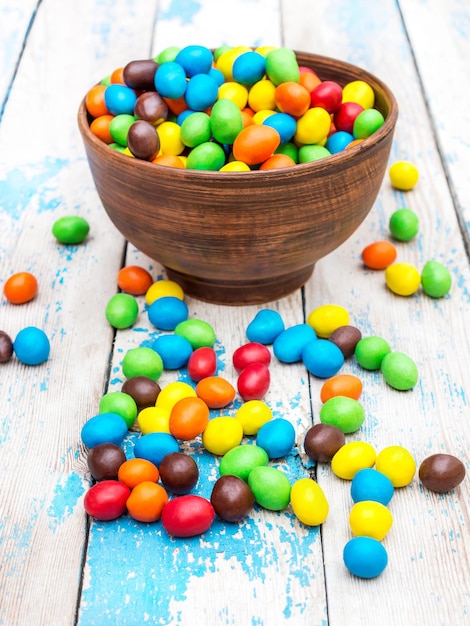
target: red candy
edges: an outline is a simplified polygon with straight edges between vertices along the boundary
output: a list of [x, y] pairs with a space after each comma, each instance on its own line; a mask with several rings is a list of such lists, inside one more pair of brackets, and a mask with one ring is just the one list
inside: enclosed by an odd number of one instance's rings
[[244, 401], [254, 400], [258, 400], [262, 399], [269, 389], [270, 383], [270, 373], [268, 368], [264, 363], [256, 362], [248, 365], [242, 370], [238, 378], [237, 387], [240, 395]]
[[109, 521], [117, 518], [124, 514], [127, 510], [126, 503], [131, 491], [127, 485], [117, 480], [105, 480], [95, 484], [89, 489], [85, 495], [84, 500], [84, 507], [89, 516], [101, 521]]
[[192, 537], [206, 532], [212, 524], [215, 516], [215, 512], [211, 502], [200, 496], [188, 494], [180, 496], [170, 501], [164, 506], [161, 517], [161, 522], [167, 533], [175, 537]]
[[268, 348], [263, 344], [256, 342], [250, 342], [241, 346], [234, 351], [232, 358], [233, 365], [237, 372], [241, 372], [246, 366], [252, 363], [262, 363], [269, 367], [271, 359], [271, 354]]
[[317, 107], [319, 106], [325, 109], [330, 113], [333, 113], [339, 109], [342, 101], [342, 89], [340, 85], [333, 81], [322, 81], [311, 93], [311, 107]]
[[187, 363], [187, 369], [189, 377], [195, 382], [198, 382], [204, 378], [215, 375], [217, 368], [217, 357], [215, 351], [209, 347], [200, 347], [193, 351], [190, 356]]

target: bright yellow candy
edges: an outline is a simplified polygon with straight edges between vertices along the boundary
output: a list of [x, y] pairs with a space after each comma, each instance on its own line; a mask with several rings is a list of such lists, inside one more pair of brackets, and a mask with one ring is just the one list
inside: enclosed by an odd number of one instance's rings
[[140, 429], [144, 435], [153, 432], [163, 432], [170, 433], [169, 424], [170, 411], [164, 407], [146, 407], [139, 412], [137, 420]]
[[404, 487], [411, 483], [416, 471], [416, 463], [413, 457], [409, 451], [403, 447], [398, 445], [383, 448], [378, 454], [376, 460], [376, 469], [380, 472], [388, 477], [392, 483], [394, 487]]
[[266, 46], [262, 46], [255, 48], [255, 52], [257, 52], [263, 56], [266, 57], [268, 53], [277, 48], [274, 47], [276, 46], [272, 46], [264, 45]]
[[162, 407], [170, 411], [177, 402], [183, 398], [190, 397], [196, 397], [196, 390], [190, 385], [182, 381], [174, 381], [169, 383], [164, 387], [162, 388], [157, 397], [155, 405], [157, 407]]
[[264, 79], [254, 84], [250, 89], [248, 96], [248, 105], [255, 112], [263, 110], [273, 110], [276, 108], [275, 95], [275, 85], [270, 80]]
[[236, 82], [230, 81], [224, 83], [219, 87], [218, 94], [218, 99], [228, 99], [235, 103], [240, 110], [244, 109], [246, 107], [248, 99], [248, 91], [246, 87]]
[[205, 429], [202, 435], [202, 442], [204, 447], [211, 453], [215, 455], [222, 456], [227, 452], [241, 443], [243, 436], [243, 428], [241, 422], [233, 417], [226, 416], [222, 416], [211, 419]]
[[397, 161], [390, 166], [389, 171], [389, 175], [392, 186], [396, 189], [406, 191], [413, 189], [417, 183], [419, 178], [419, 173], [417, 167], [413, 164], [407, 161]]
[[321, 487], [317, 482], [310, 478], [303, 478], [296, 481], [292, 486], [290, 494], [290, 502], [293, 511], [299, 521], [308, 526], [316, 526], [322, 524], [327, 518], [329, 511], [329, 504]]
[[275, 114], [275, 111], [271, 110], [262, 109], [262, 110], [256, 112], [253, 116], [253, 120], [255, 124], [261, 124], [269, 117]]
[[307, 319], [307, 323], [313, 328], [317, 336], [321, 338], [328, 338], [338, 327], [349, 325], [349, 314], [346, 309], [338, 305], [330, 304], [326, 305], [322, 305], [312, 310]]
[[361, 105], [365, 109], [369, 109], [373, 108], [375, 101], [375, 95], [373, 89], [367, 82], [359, 80], [352, 81], [343, 87], [343, 95], [342, 102], [355, 102]]
[[146, 304], [150, 305], [159, 298], [167, 296], [171, 296], [184, 300], [184, 293], [180, 285], [173, 281], [165, 279], [161, 279], [153, 283], [146, 292], [145, 299]]
[[353, 441], [345, 444], [336, 452], [331, 461], [331, 468], [334, 474], [340, 478], [347, 480], [352, 480], [358, 471], [365, 468], [372, 468], [376, 460], [376, 452], [373, 446], [367, 442], [359, 441]]
[[223, 166], [219, 171], [231, 171], [240, 172], [251, 171], [249, 166], [245, 163], [240, 161], [231, 161]]
[[385, 271], [385, 281], [389, 289], [396, 294], [402, 296], [409, 296], [413, 294], [419, 289], [421, 281], [421, 276], [418, 270], [412, 265], [408, 263], [400, 262], [402, 263], [394, 263], [388, 266]]
[[295, 142], [298, 144], [320, 144], [327, 136], [331, 126], [331, 118], [327, 111], [321, 107], [315, 107], [311, 108], [297, 120], [297, 128], [294, 137]]
[[185, 146], [181, 139], [181, 128], [176, 122], [166, 121], [157, 126], [157, 133], [159, 137], [161, 154], [180, 155], [185, 150]]
[[381, 503], [376, 501], [360, 501], [355, 504], [350, 511], [349, 522], [352, 532], [356, 536], [364, 536], [371, 537], [379, 541], [383, 539], [389, 531], [393, 523], [393, 518], [391, 513], [387, 507]]
[[239, 420], [242, 425], [244, 435], [256, 435], [261, 426], [272, 419], [272, 411], [266, 403], [260, 400], [250, 400], [241, 405], [235, 415], [235, 419]]

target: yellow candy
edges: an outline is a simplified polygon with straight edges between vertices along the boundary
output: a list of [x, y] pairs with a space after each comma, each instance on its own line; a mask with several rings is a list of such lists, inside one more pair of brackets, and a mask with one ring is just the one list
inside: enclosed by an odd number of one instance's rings
[[241, 443], [243, 436], [243, 428], [241, 422], [233, 417], [222, 416], [211, 419], [202, 434], [202, 442], [204, 447], [211, 453], [215, 455], [222, 456], [227, 452]]
[[270, 46], [266, 45], [264, 46], [256, 47], [255, 52], [257, 52], [263, 56], [266, 57], [268, 53], [277, 48], [273, 47], [275, 46]]
[[145, 301], [147, 305], [150, 305], [159, 298], [167, 296], [171, 296], [184, 300], [184, 293], [181, 287], [175, 282], [170, 280], [162, 279], [153, 283], [147, 291], [145, 297]]
[[248, 91], [246, 87], [236, 82], [231, 81], [223, 83], [219, 88], [218, 93], [218, 100], [225, 98], [230, 100], [236, 104], [240, 110], [244, 109], [246, 107], [248, 99]]
[[180, 399], [188, 397], [196, 397], [196, 392], [194, 388], [187, 383], [180, 381], [174, 381], [169, 383], [164, 387], [162, 388], [157, 397], [155, 407], [162, 407], [170, 411], [173, 407]]
[[327, 111], [321, 107], [314, 107], [309, 109], [306, 113], [297, 120], [297, 127], [294, 138], [296, 144], [320, 144], [327, 136], [331, 126], [331, 118]]
[[372, 468], [376, 460], [376, 452], [373, 446], [367, 442], [359, 441], [354, 441], [345, 444], [336, 452], [331, 461], [331, 468], [334, 474], [340, 478], [347, 480], [352, 480], [358, 471], [365, 468]]
[[389, 169], [389, 175], [392, 186], [396, 189], [406, 191], [413, 189], [417, 183], [419, 178], [419, 172], [415, 165], [406, 161], [398, 161], [393, 163]]
[[387, 447], [379, 452], [376, 459], [376, 469], [380, 472], [388, 477], [392, 483], [394, 487], [404, 487], [411, 483], [416, 471], [416, 463], [410, 452], [402, 446], [395, 445]]
[[384, 538], [392, 526], [393, 520], [392, 514], [386, 506], [379, 502], [375, 501], [362, 501], [355, 504], [350, 511], [349, 522], [352, 532], [356, 536], [364, 536], [371, 537], [379, 541]]
[[327, 518], [329, 511], [329, 505], [324, 493], [319, 484], [310, 478], [303, 478], [296, 481], [292, 486], [290, 494], [290, 502], [293, 511], [299, 521], [308, 526], [316, 526], [322, 524]]
[[343, 87], [343, 95], [342, 102], [355, 102], [361, 105], [365, 109], [373, 108], [375, 101], [375, 95], [373, 89], [366, 81], [357, 80], [356, 81], [352, 81]]
[[269, 117], [275, 114], [275, 111], [271, 110], [262, 109], [262, 110], [256, 112], [253, 116], [253, 120], [255, 124], [261, 124]]
[[239, 420], [242, 425], [244, 435], [256, 435], [261, 426], [272, 419], [272, 412], [269, 406], [264, 402], [260, 400], [250, 400], [241, 405], [235, 415], [235, 419]]
[[223, 166], [219, 171], [233, 171], [240, 172], [251, 171], [249, 166], [245, 163], [240, 161], [231, 161]]
[[248, 105], [255, 112], [263, 110], [273, 110], [276, 108], [275, 95], [275, 85], [270, 80], [264, 79], [254, 84], [250, 89], [248, 96]]
[[169, 424], [170, 411], [164, 407], [148, 407], [141, 410], [138, 415], [137, 420], [140, 429], [144, 435], [153, 432], [163, 432], [170, 433]]
[[180, 155], [185, 150], [185, 146], [181, 139], [181, 128], [177, 123], [169, 121], [165, 121], [158, 126], [156, 130], [159, 137], [161, 154]]
[[328, 338], [338, 327], [349, 325], [349, 315], [346, 309], [338, 305], [331, 304], [327, 305], [322, 305], [311, 311], [307, 319], [307, 323], [313, 328], [317, 336], [321, 338]]
[[389, 289], [397, 295], [405, 296], [409, 296], [413, 294], [419, 289], [421, 282], [421, 276], [418, 270], [412, 265], [408, 263], [400, 262], [402, 263], [394, 263], [388, 266], [385, 271], [385, 281]]

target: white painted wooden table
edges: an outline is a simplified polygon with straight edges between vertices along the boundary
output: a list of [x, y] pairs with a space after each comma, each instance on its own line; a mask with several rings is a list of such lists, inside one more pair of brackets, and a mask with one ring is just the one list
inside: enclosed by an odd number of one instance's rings
[[[404, 194], [393, 190], [387, 179], [367, 220], [349, 240], [319, 263], [305, 289], [269, 306], [278, 309], [287, 325], [301, 322], [314, 307], [332, 302], [346, 307], [363, 335], [378, 334], [417, 360], [421, 379], [414, 390], [403, 394], [386, 386], [379, 374], [361, 371], [352, 358], [342, 369], [362, 378], [365, 425], [350, 439], [370, 441], [378, 450], [397, 443], [410, 450], [418, 463], [435, 451], [456, 454], [470, 470], [469, 267], [467, 254], [470, 217], [468, 78], [470, 74], [470, 9], [466, 0], [284, 0], [241, 0], [231, 3], [220, 0], [83, 0], [77, 3], [60, 0], [0, 0], [0, 285], [15, 271], [30, 270], [39, 279], [39, 293], [32, 303], [16, 307], [1, 299], [0, 327], [13, 337], [27, 324], [43, 327], [51, 341], [51, 358], [38, 368], [21, 365], [15, 358], [0, 367], [0, 623], [5, 626], [126, 625], [154, 624], [263, 626], [376, 625], [456, 626], [470, 624], [470, 494], [468, 478], [453, 492], [439, 496], [421, 487], [417, 474], [410, 486], [396, 492], [390, 505], [395, 524], [384, 541], [390, 560], [383, 575], [369, 582], [351, 576], [342, 563], [342, 549], [350, 537], [348, 515], [351, 505], [348, 483], [335, 477], [328, 466], [317, 467], [317, 477], [330, 502], [330, 515], [321, 528], [303, 528], [289, 510], [274, 514], [257, 508], [241, 527], [216, 522], [206, 535], [183, 541], [169, 539], [159, 524], [139, 524], [126, 517], [110, 523], [88, 522], [83, 507], [83, 496], [90, 483], [79, 433], [84, 422], [96, 413], [103, 392], [119, 389], [123, 381], [120, 365], [124, 352], [157, 336], [147, 319], [142, 298], [139, 320], [132, 329], [114, 334], [103, 316], [106, 303], [116, 291], [116, 274], [123, 263], [145, 265], [156, 279], [164, 277], [163, 269], [126, 243], [105, 215], [94, 188], [75, 120], [79, 102], [92, 83], [133, 58], [149, 58], [168, 45], [272, 44], [323, 54], [358, 64], [386, 81], [395, 93], [401, 110], [390, 161], [408, 158], [419, 166], [421, 177], [414, 191]], [[382, 273], [366, 271], [359, 260], [364, 245], [387, 236], [389, 214], [404, 205], [420, 214], [421, 230], [414, 242], [398, 245], [399, 259], [421, 267], [432, 258], [447, 264], [453, 276], [452, 292], [443, 300], [432, 300], [421, 293], [403, 299], [386, 290]], [[274, 364], [272, 386], [266, 399], [277, 416], [286, 416], [296, 426], [298, 451], [280, 465], [292, 479], [308, 474], [301, 445], [308, 426], [318, 421], [320, 380], [308, 377], [304, 366]], [[235, 380], [229, 355], [246, 340], [245, 327], [261, 307], [222, 307], [187, 298], [191, 316], [213, 323], [224, 375]], [[90, 235], [84, 246], [62, 247], [51, 236], [51, 224], [61, 215], [80, 214], [91, 223]], [[202, 455], [199, 493], [208, 496], [216, 474], [215, 463]], [[184, 377], [184, 373], [165, 372], [161, 384]]]

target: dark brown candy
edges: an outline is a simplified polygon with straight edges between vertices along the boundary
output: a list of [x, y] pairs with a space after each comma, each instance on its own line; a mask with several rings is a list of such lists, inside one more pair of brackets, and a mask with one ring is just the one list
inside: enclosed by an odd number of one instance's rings
[[212, 505], [217, 515], [224, 520], [230, 522], [240, 522], [247, 516], [253, 507], [255, 502], [254, 494], [246, 482], [237, 476], [228, 474], [222, 476], [215, 482], [210, 499]]
[[320, 423], [313, 426], [307, 431], [304, 442], [304, 448], [307, 455], [311, 460], [318, 462], [329, 462], [340, 448], [345, 444], [345, 435], [342, 430], [335, 426], [328, 424], [324, 424]]
[[435, 492], [442, 493], [450, 491], [459, 485], [464, 479], [466, 472], [464, 464], [456, 457], [450, 454], [438, 453], [426, 458], [421, 464], [419, 468], [419, 477], [423, 485], [430, 490]]
[[134, 114], [139, 119], [145, 120], [155, 126], [166, 120], [168, 116], [168, 107], [166, 103], [158, 93], [150, 91], [142, 94], [138, 97], [134, 109]]
[[145, 120], [136, 120], [129, 128], [127, 136], [127, 145], [132, 154], [137, 158], [144, 160], [152, 160], [158, 153], [160, 145], [159, 137], [154, 126]]
[[330, 335], [329, 340], [337, 345], [340, 349], [345, 359], [351, 357], [354, 353], [356, 345], [362, 337], [362, 334], [360, 330], [353, 326], [347, 325], [339, 327]]
[[182, 452], [174, 452], [164, 456], [159, 466], [160, 478], [165, 487], [174, 494], [179, 495], [188, 494], [198, 481], [199, 475], [199, 470], [197, 465], [193, 458]]
[[4, 363], [8, 362], [11, 358], [13, 354], [13, 344], [12, 340], [8, 334], [4, 331], [0, 331], [0, 363]]
[[155, 81], [154, 83], [155, 74], [159, 66], [156, 62], [150, 59], [146, 59], [144, 60], [135, 60], [128, 63], [123, 70], [123, 78], [126, 85], [134, 89], [146, 91], [155, 90]]
[[90, 449], [87, 459], [87, 463], [91, 474], [96, 481], [109, 480], [117, 479], [119, 467], [127, 460], [124, 451], [118, 445], [111, 443], [102, 443]]
[[131, 396], [136, 403], [138, 411], [139, 411], [145, 408], [155, 406], [156, 401], [161, 389], [158, 383], [145, 376], [135, 376], [127, 379], [122, 386], [121, 391]]

